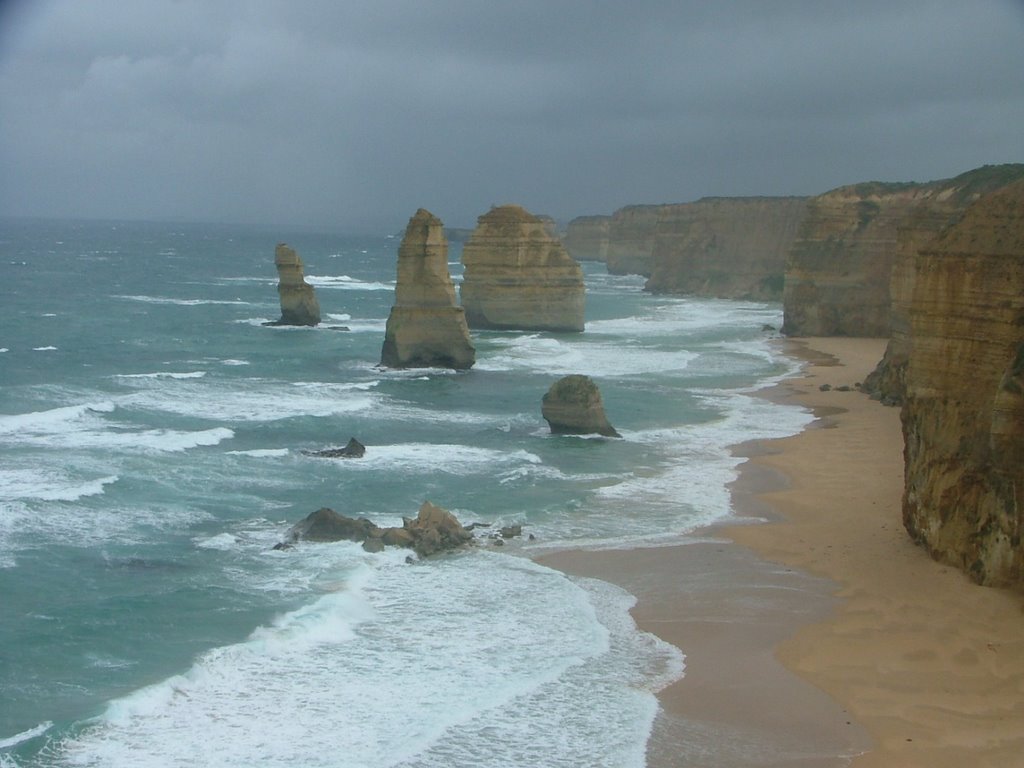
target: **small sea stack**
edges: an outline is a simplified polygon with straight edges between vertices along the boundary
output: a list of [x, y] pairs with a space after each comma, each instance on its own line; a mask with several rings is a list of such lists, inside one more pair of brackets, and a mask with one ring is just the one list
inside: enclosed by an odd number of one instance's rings
[[470, 328], [565, 332], [584, 331], [584, 313], [585, 291], [581, 267], [570, 255], [546, 222], [518, 205], [504, 205], [492, 209], [478, 218], [478, 225], [463, 249], [462, 258], [465, 270], [461, 291], [461, 300]]
[[409, 221], [399, 249], [395, 303], [388, 317], [380, 364], [394, 368], [440, 367], [462, 370], [471, 368], [475, 361], [475, 350], [471, 342], [463, 308], [457, 305], [455, 291], [448, 269], [448, 244], [441, 220], [421, 207]]
[[600, 392], [597, 386], [587, 375], [573, 374], [562, 378], [554, 383], [542, 399], [542, 416], [548, 423], [553, 434], [596, 434], [608, 437], [622, 437], [619, 433], [613, 428], [606, 417]]
[[278, 289], [282, 314], [280, 319], [266, 325], [316, 326], [321, 320], [320, 308], [312, 286], [305, 281], [302, 262], [297, 252], [285, 244], [280, 242], [275, 248], [275, 264], [279, 277]]

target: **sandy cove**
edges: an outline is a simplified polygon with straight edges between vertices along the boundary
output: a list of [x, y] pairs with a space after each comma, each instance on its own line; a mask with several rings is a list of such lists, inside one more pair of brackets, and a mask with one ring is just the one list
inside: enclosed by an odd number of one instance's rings
[[815, 768], [850, 765], [863, 768], [1024, 768], [1024, 595], [975, 585], [957, 570], [934, 561], [908, 538], [901, 524], [902, 442], [898, 409], [884, 407], [855, 390], [838, 392], [837, 387], [861, 381], [882, 356], [884, 340], [816, 338], [782, 342], [790, 353], [808, 361], [805, 372], [766, 393], [771, 399], [811, 408], [818, 418], [810, 428], [790, 438], [738, 446], [737, 454], [749, 457], [732, 489], [736, 515], [769, 520], [769, 524], [739, 524], [703, 532], [677, 546], [635, 550], [562, 552], [542, 560], [567, 572], [617, 583], [639, 598], [633, 613], [639, 625], [686, 651], [686, 676], [659, 694], [662, 705], [648, 748], [649, 766]]

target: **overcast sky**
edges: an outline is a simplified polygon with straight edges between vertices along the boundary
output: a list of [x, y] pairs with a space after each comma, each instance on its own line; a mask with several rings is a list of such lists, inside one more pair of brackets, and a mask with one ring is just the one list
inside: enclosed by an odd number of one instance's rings
[[813, 194], [856, 181], [942, 179], [987, 163], [1024, 162], [1024, 0], [252, 0], [0, 0], [0, 214], [100, 218], [144, 218], [310, 225], [353, 231], [399, 230], [418, 206], [428, 208], [452, 226], [469, 226], [493, 204], [515, 202], [564, 220], [583, 214], [609, 213], [626, 204], [688, 201], [706, 195]]

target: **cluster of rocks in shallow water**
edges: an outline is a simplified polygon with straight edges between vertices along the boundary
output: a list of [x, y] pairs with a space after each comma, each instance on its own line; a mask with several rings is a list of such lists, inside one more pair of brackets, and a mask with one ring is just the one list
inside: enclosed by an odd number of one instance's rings
[[[380, 552], [388, 545], [412, 549], [421, 558], [466, 547], [474, 541], [474, 528], [489, 528], [489, 524], [475, 523], [465, 526], [450, 512], [426, 500], [421, 506], [416, 518], [404, 518], [402, 527], [381, 527], [364, 517], [352, 518], [325, 507], [310, 514], [291, 528], [286, 540], [274, 546], [276, 550], [290, 549], [299, 541], [325, 542], [346, 541], [361, 542], [367, 552]], [[503, 544], [504, 540], [520, 536], [522, 532], [521, 525], [505, 526], [491, 537], [495, 544]]]
[[[472, 366], [475, 358], [463, 308], [457, 305], [453, 283], [447, 269], [447, 244], [441, 221], [422, 208], [410, 220], [400, 248], [395, 303], [388, 321], [380, 363], [390, 367], [449, 367], [462, 370]], [[512, 259], [520, 292], [504, 296], [502, 310], [481, 325], [488, 327], [528, 326], [543, 317], [542, 329], [582, 331], [583, 290], [581, 270], [539, 220], [515, 206], [506, 206], [482, 217], [470, 255], [482, 250], [481, 242], [503, 241], [504, 245], [487, 258], [479, 255], [467, 263], [467, 275], [484, 262]], [[326, 542], [345, 540], [360, 542], [367, 551], [377, 552], [389, 545], [413, 549], [420, 558], [465, 547], [475, 540], [473, 529], [491, 527], [478, 522], [464, 527], [452, 513], [425, 501], [415, 518], [403, 518], [402, 527], [381, 527], [364, 517], [352, 518], [324, 506], [297, 523], [274, 549], [289, 549], [299, 541]], [[561, 378], [542, 399], [542, 413], [554, 434], [594, 434], [617, 437], [621, 436], [607, 421], [598, 387], [587, 377], [578, 375]], [[293, 250], [282, 244], [278, 246], [274, 262], [279, 270], [282, 317], [276, 324], [316, 325], [321, 318], [313, 291], [302, 276], [302, 262]], [[362, 459], [367, 448], [353, 436], [344, 447], [302, 452], [318, 458]], [[512, 524], [488, 534], [495, 547], [522, 534], [522, 526]], [[481, 288], [480, 307], [495, 298]], [[500, 314], [513, 305], [521, 312], [515, 317]], [[548, 317], [555, 305], [561, 307], [557, 320]], [[541, 284], [530, 288], [528, 301], [522, 289], [533, 283]], [[488, 313], [476, 308], [481, 317]]]

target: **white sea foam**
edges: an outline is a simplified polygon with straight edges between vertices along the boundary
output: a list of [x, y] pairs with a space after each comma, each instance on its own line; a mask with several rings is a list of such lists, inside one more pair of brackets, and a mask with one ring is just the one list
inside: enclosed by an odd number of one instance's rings
[[333, 276], [306, 275], [305, 280], [316, 287], [366, 291], [390, 291], [395, 289], [395, 282], [388, 282], [364, 281], [353, 278], [347, 275]]
[[219, 361], [222, 365], [229, 366], [245, 366], [250, 365], [249, 361], [238, 359], [224, 359]]
[[4, 353], [9, 352], [9, 348], [3, 347], [5, 348], [0, 348], [0, 353]]
[[[528, 561], [480, 552], [414, 567], [403, 566], [400, 553], [387, 553], [344, 575], [336, 590], [256, 631], [245, 642], [208, 651], [186, 672], [111, 703], [102, 719], [58, 746], [57, 764], [82, 766], [187, 764], [200, 754], [206, 763], [227, 766], [339, 766], [370, 766], [408, 764], [420, 766], [522, 764], [523, 754], [543, 754], [548, 764], [577, 764], [582, 753], [591, 765], [642, 766], [645, 739], [658, 706], [652, 692], [680, 672], [679, 653], [636, 631], [627, 615], [628, 598], [618, 589], [606, 596]], [[344, 557], [356, 550], [355, 546], [324, 548]]]
[[782, 319], [781, 311], [777, 305], [753, 303], [749, 304], [723, 300], [676, 299], [661, 304], [648, 314], [587, 322], [587, 329], [589, 333], [641, 338], [655, 336], [671, 336], [676, 338], [708, 329], [719, 331], [734, 329], [748, 333], [751, 328], [780, 324]]
[[166, 297], [156, 297], [145, 295], [116, 295], [112, 298], [141, 302], [146, 303], [185, 306], [220, 305], [248, 305], [249, 302], [238, 300], [196, 299], [181, 299]]
[[288, 383], [254, 379], [245, 382], [219, 381], [176, 381], [172, 385], [143, 388], [118, 400], [119, 406], [207, 419], [216, 422], [262, 422], [302, 416], [324, 416], [365, 411], [375, 406], [380, 397], [367, 391], [374, 384], [365, 382], [337, 384], [333, 383], [306, 383], [296, 386]]
[[47, 721], [8, 738], [0, 738], [0, 749], [8, 749], [26, 741], [37, 737], [47, 732], [53, 725], [52, 721]]
[[604, 343], [587, 339], [573, 340], [535, 335], [500, 337], [492, 341], [498, 348], [479, 358], [474, 368], [485, 371], [531, 370], [557, 375], [577, 373], [598, 377], [609, 377], [639, 375], [649, 373], [668, 373], [686, 370], [698, 354], [682, 349], [656, 349], [624, 345], [618, 339]]
[[88, 480], [83, 480], [72, 477], [64, 470], [42, 466], [35, 466], [28, 468], [0, 467], [0, 499], [10, 500], [21, 499], [32, 499], [48, 501], [74, 501], [85, 497], [103, 494], [106, 486], [117, 482], [118, 476], [114, 475]]
[[225, 551], [232, 549], [237, 545], [238, 541], [236, 537], [228, 533], [222, 533], [208, 538], [195, 540], [196, 546], [201, 548]]
[[89, 418], [94, 414], [112, 413], [116, 407], [112, 401], [101, 401], [69, 406], [64, 406], [42, 411], [0, 416], [0, 436], [24, 432], [40, 431], [45, 432], [59, 430], [64, 426], [85, 418]]
[[386, 318], [355, 318], [344, 321], [350, 332], [355, 333], [366, 333], [383, 334], [386, 330]]
[[117, 378], [134, 379], [156, 378], [179, 379], [189, 379], [202, 378], [207, 375], [207, 371], [194, 371], [190, 372], [160, 372], [129, 374], [117, 374]]
[[41, 346], [37, 347], [33, 347], [33, 351], [56, 351], [58, 348], [55, 346]]
[[234, 455], [247, 456], [259, 458], [275, 458], [289, 455], [289, 449], [285, 448], [280, 449], [255, 449], [249, 450], [227, 451], [227, 455]]
[[401, 444], [368, 446], [365, 456], [358, 460], [338, 462], [337, 467], [347, 470], [360, 471], [385, 469], [391, 471], [410, 473], [430, 473], [461, 474], [471, 472], [492, 471], [499, 466], [511, 464], [539, 464], [543, 461], [534, 454], [524, 450], [502, 451], [457, 444], [405, 443]]
[[53, 448], [132, 450], [164, 452], [178, 452], [201, 446], [212, 446], [234, 436], [233, 430], [222, 427], [193, 431], [185, 431], [165, 429], [142, 429], [107, 418], [116, 408], [113, 402], [99, 402], [62, 407], [44, 411], [0, 417], [0, 443], [5, 443]]
[[[662, 466], [651, 468], [619, 482], [596, 489], [597, 500], [609, 502], [613, 510], [629, 500], [641, 499], [645, 507], [653, 512], [661, 509], [669, 526], [665, 532], [676, 535], [719, 521], [732, 513], [731, 496], [728, 486], [736, 477], [737, 467], [745, 460], [732, 454], [731, 446], [748, 440], [777, 438], [797, 433], [813, 420], [813, 416], [801, 408], [781, 406], [759, 398], [736, 392], [709, 392], [702, 395], [724, 413], [721, 419], [706, 423], [675, 428], [646, 430], [623, 433], [627, 441], [661, 446], [665, 456]], [[649, 524], [646, 531], [636, 531], [645, 535], [650, 533]]]

